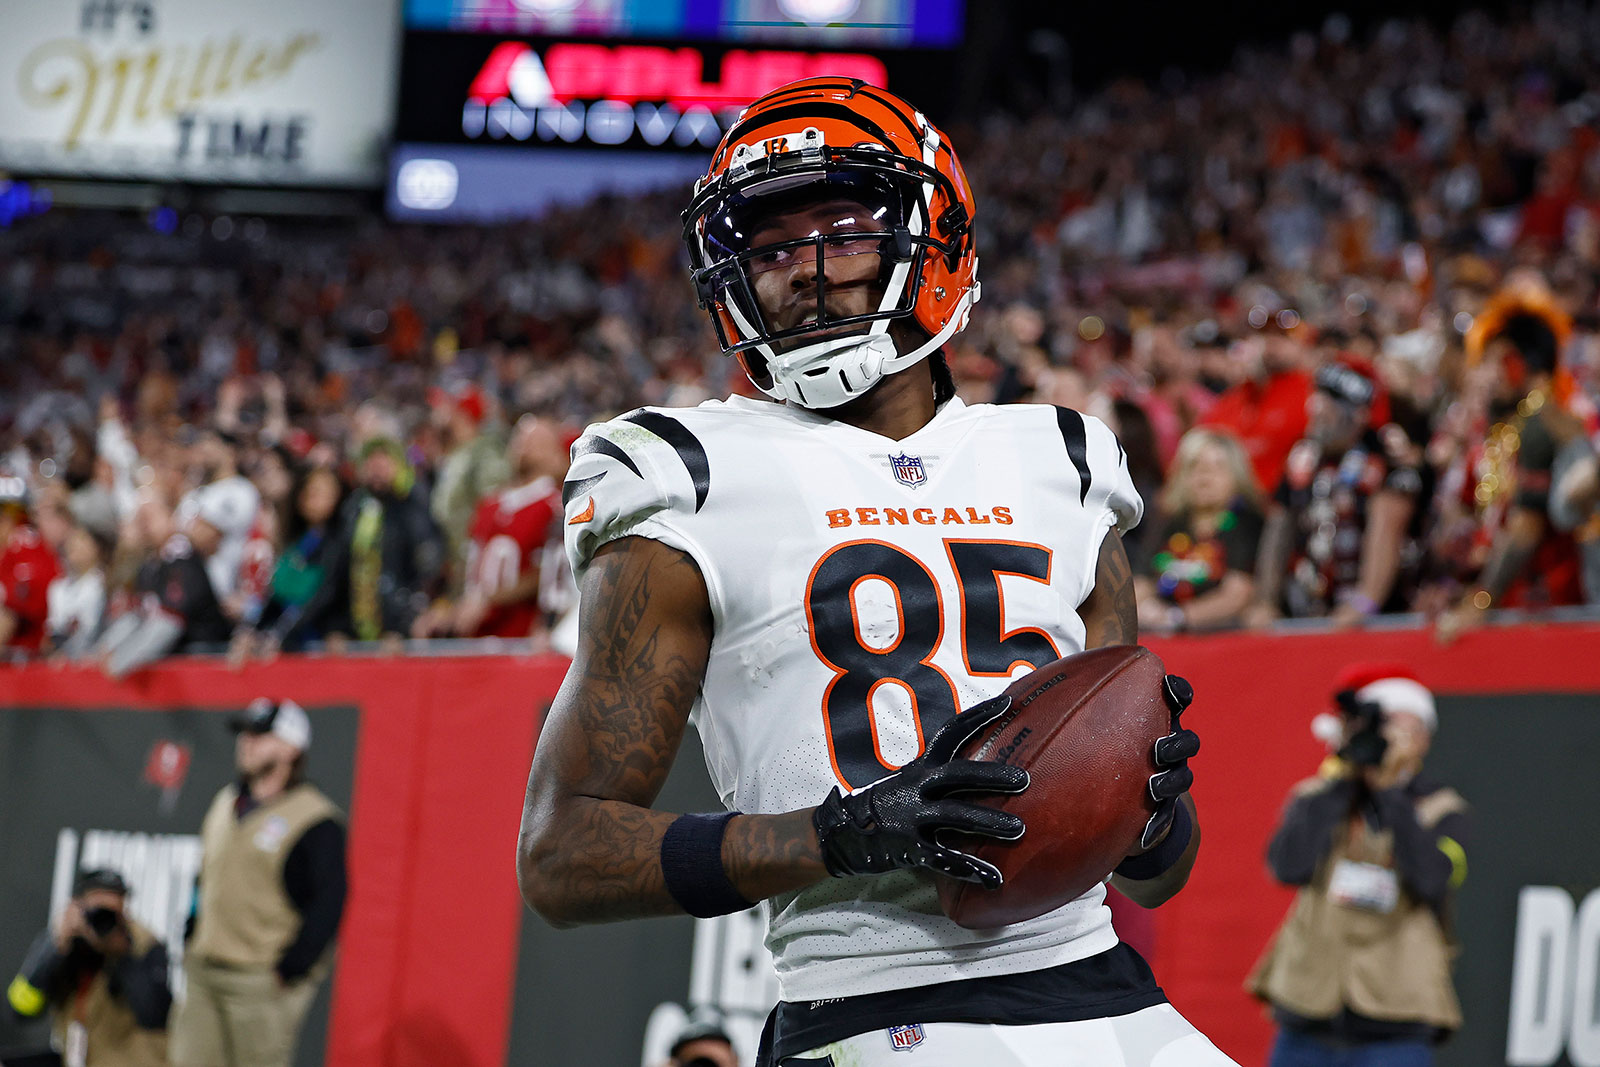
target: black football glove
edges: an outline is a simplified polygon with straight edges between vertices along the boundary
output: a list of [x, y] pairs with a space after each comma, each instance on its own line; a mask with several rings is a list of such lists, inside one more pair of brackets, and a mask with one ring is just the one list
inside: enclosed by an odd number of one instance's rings
[[1000, 887], [1003, 878], [996, 867], [969, 854], [940, 844], [936, 839], [937, 831], [951, 830], [1009, 841], [1021, 838], [1025, 826], [1018, 816], [954, 798], [957, 793], [1017, 794], [1027, 788], [1029, 777], [1025, 769], [991, 761], [957, 760], [953, 757], [965, 741], [1010, 709], [1011, 697], [1003, 694], [962, 712], [936, 732], [920, 756], [881, 780], [847, 795], [835, 788], [813, 814], [826, 868], [834, 877], [881, 873], [896, 869], [923, 868], [991, 889]]
[[1171, 712], [1171, 731], [1154, 743], [1154, 759], [1160, 771], [1150, 777], [1148, 784], [1149, 791], [1157, 809], [1147, 822], [1139, 846], [1141, 851], [1150, 849], [1168, 829], [1173, 821], [1177, 799], [1192, 787], [1193, 775], [1186, 762], [1200, 750], [1200, 739], [1194, 731], [1181, 727], [1180, 714], [1194, 701], [1193, 687], [1182, 676], [1166, 675], [1163, 684], [1164, 696]]

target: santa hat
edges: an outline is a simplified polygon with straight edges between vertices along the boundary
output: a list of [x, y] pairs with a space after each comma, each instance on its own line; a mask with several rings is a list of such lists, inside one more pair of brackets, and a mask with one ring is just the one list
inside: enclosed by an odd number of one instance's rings
[[[1416, 677], [1409, 667], [1398, 663], [1364, 663], [1347, 666], [1335, 679], [1334, 692], [1354, 691], [1357, 702], [1376, 704], [1384, 714], [1409, 714], [1421, 721], [1431, 734], [1437, 730], [1437, 712], [1433, 695]], [[1330, 713], [1322, 713], [1313, 720], [1312, 729], [1313, 735], [1331, 745], [1342, 735], [1342, 724], [1339, 717]]]

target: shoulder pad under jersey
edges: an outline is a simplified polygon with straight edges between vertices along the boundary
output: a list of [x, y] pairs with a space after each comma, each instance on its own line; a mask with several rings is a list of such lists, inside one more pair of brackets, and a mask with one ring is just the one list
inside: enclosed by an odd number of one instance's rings
[[572, 463], [563, 486], [564, 540], [574, 575], [580, 578], [599, 547], [612, 540], [633, 535], [652, 537], [692, 553], [686, 530], [703, 507], [711, 486], [708, 455], [698, 439], [678, 417], [644, 407], [609, 422], [591, 425], [571, 448]]
[[1126, 454], [1116, 436], [1102, 420], [1067, 407], [1055, 407], [1056, 419], [1070, 463], [1078, 477], [1079, 499], [1086, 509], [1105, 508], [1114, 516], [1116, 528], [1122, 534], [1137, 525], [1143, 516], [1144, 504], [1130, 476]]

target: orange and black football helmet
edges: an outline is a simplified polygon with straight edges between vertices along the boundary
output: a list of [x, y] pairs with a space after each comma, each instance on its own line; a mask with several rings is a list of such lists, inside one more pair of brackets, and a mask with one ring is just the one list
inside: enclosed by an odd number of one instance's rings
[[[964, 327], [980, 293], [972, 227], [976, 207], [963, 168], [943, 134], [912, 106], [887, 91], [853, 79], [824, 76], [791, 83], [755, 100], [723, 138], [682, 219], [699, 306], [709, 310], [724, 352], [738, 355], [752, 381], [767, 394], [813, 409], [831, 408], [860, 396], [883, 378], [933, 353]], [[810, 320], [780, 328], [758, 302], [754, 279], [764, 270], [795, 262], [796, 257], [815, 257], [816, 312]], [[865, 313], [829, 316], [823, 260], [863, 252], [878, 253], [882, 296], [876, 308]], [[839, 200], [865, 207], [810, 235], [757, 245], [764, 221], [809, 205]], [[915, 342], [890, 338], [889, 325], [901, 320], [916, 324]]]

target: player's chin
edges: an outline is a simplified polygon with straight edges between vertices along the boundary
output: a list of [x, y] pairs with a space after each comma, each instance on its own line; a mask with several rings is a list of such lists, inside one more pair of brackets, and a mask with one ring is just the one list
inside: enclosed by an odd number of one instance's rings
[[848, 336], [865, 336], [868, 332], [868, 326], [859, 324], [844, 325], [804, 331], [794, 336], [774, 343], [775, 350], [781, 353], [791, 351], [823, 341]]

